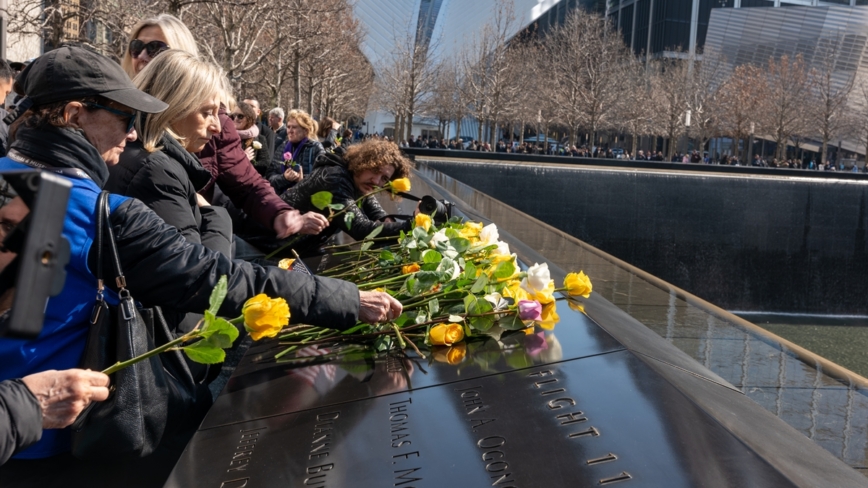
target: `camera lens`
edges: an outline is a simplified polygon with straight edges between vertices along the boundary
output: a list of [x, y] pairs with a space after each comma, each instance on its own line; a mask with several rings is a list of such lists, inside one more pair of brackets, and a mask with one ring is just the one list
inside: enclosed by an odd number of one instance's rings
[[440, 203], [433, 196], [427, 195], [423, 196], [419, 204], [419, 211], [424, 214], [431, 215], [440, 210], [438, 207]]

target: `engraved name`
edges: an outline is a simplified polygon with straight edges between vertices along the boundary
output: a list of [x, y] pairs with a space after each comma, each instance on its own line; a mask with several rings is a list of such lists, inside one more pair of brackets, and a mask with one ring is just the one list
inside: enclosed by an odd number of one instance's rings
[[306, 473], [308, 476], [304, 481], [304, 486], [313, 486], [324, 487], [329, 473], [334, 469], [334, 463], [323, 463], [322, 460], [330, 455], [330, 448], [333, 442], [333, 430], [335, 422], [340, 416], [340, 412], [330, 412], [317, 415], [314, 427], [313, 438], [307, 459], [315, 464], [306, 468]]
[[[567, 394], [566, 388], [560, 387], [559, 380], [551, 370], [542, 370], [528, 374], [528, 377], [534, 379], [533, 388], [540, 391], [539, 396], [550, 399], [546, 401], [546, 406], [549, 410], [556, 411], [576, 406], [577, 402]], [[588, 419], [582, 411], [569, 409], [573, 411], [563, 413], [559, 412], [554, 415], [554, 419], [560, 427], [568, 428], [567, 438], [572, 439], [595, 438], [600, 436], [600, 431], [592, 425], [584, 426]], [[604, 456], [586, 460], [586, 465], [594, 465], [616, 461], [619, 457], [611, 452]], [[600, 480], [601, 485], [633, 479], [626, 471], [618, 475]]]
[[[251, 459], [257, 442], [262, 431], [268, 429], [265, 427], [261, 428], [245, 430], [240, 431], [242, 435], [233, 453], [229, 469], [227, 469], [227, 473], [246, 471]], [[240, 480], [232, 480], [235, 482]]]
[[[492, 481], [491, 486], [503, 488], [518, 488], [509, 470], [509, 464], [505, 458], [506, 454], [502, 449], [506, 442], [506, 438], [499, 436], [489, 436], [478, 440], [477, 446], [483, 450], [482, 459], [485, 463], [485, 469]], [[482, 386], [472, 386], [465, 388], [455, 389], [459, 394], [465, 413], [469, 416], [476, 416], [467, 419], [471, 424], [473, 432], [484, 425], [495, 422], [497, 418], [482, 417], [491, 406], [484, 401], [482, 394]]]
[[[412, 403], [412, 398], [401, 401], [389, 403], [390, 442], [393, 449], [405, 450], [412, 445], [411, 434], [409, 428], [409, 407]], [[421, 467], [402, 467], [394, 471], [394, 486], [400, 486], [406, 488], [416, 488], [411, 484], [421, 481], [423, 477], [417, 477]], [[409, 461], [415, 461], [422, 456], [419, 451], [409, 451], [393, 455], [392, 465], [403, 464]]]

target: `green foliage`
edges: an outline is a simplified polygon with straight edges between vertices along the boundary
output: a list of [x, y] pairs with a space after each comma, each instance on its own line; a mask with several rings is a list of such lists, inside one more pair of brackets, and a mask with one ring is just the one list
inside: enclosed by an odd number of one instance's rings
[[217, 314], [227, 294], [228, 284], [227, 276], [221, 276], [211, 294], [209, 300], [209, 307], [208, 311], [213, 315]]
[[322, 191], [314, 194], [311, 198], [311, 202], [314, 206], [320, 210], [323, 210], [330, 205], [331, 205], [333, 197], [332, 193], [327, 191]]

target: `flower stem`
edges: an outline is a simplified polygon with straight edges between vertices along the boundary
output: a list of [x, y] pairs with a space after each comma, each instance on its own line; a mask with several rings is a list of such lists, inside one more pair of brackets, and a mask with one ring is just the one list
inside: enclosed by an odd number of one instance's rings
[[195, 338], [199, 336], [199, 330], [195, 330], [183, 336], [145, 353], [125, 361], [118, 362], [101, 372], [104, 374], [109, 375], [114, 373], [134, 364], [159, 354], [182, 344], [187, 341]]

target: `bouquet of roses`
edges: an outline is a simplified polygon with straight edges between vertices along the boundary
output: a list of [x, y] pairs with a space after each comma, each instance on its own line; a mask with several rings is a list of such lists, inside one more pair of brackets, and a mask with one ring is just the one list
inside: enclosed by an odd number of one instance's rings
[[[508, 244], [499, 240], [498, 227], [454, 218], [439, 226], [435, 225], [429, 215], [420, 214], [415, 217], [412, 232], [400, 235], [397, 243], [378, 249], [371, 249], [377, 238], [375, 233], [363, 240], [357, 249], [338, 251], [341, 246], [332, 246], [333, 256], [349, 258], [323, 274], [356, 283], [360, 290], [376, 290], [388, 293], [400, 301], [405, 309], [400, 316], [386, 323], [372, 325], [362, 324], [343, 332], [307, 326], [297, 326], [280, 336], [281, 343], [288, 347], [276, 355], [278, 359], [302, 347], [329, 344], [360, 344], [378, 351], [410, 347], [423, 356], [414, 339], [433, 349], [437, 346], [453, 346], [475, 336], [499, 335], [505, 331], [529, 330], [531, 326], [551, 330], [558, 321], [555, 292], [563, 292], [572, 300], [571, 305], [581, 310], [577, 297], [589, 297], [593, 287], [584, 272], [568, 274], [561, 288], [556, 288], [546, 264], [535, 264], [524, 271], [520, 270], [515, 254], [510, 253]], [[397, 187], [409, 189], [409, 184], [397, 180], [380, 191]], [[320, 196], [324, 205], [331, 205], [324, 196]], [[333, 215], [337, 217], [343, 209], [341, 205]]]

